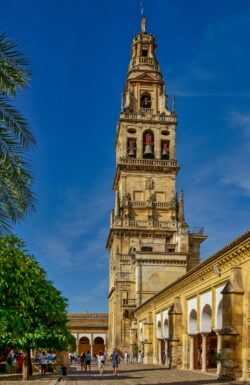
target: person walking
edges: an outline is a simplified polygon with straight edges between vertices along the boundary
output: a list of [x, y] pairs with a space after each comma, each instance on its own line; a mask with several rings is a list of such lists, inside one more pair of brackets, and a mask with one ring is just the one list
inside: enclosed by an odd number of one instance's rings
[[103, 352], [101, 350], [98, 355], [97, 353], [97, 362], [100, 373], [101, 376], [104, 372], [105, 358], [105, 357]]
[[113, 373], [115, 375], [117, 375], [117, 373], [119, 362], [119, 355], [116, 349], [114, 349], [114, 350], [110, 357], [111, 365], [112, 363]]
[[85, 370], [83, 371], [86, 372], [86, 355], [83, 351], [80, 357], [80, 359], [81, 371]]
[[87, 351], [86, 358], [86, 373], [88, 370], [88, 368], [90, 373], [91, 369], [91, 361], [92, 357], [90, 351]]

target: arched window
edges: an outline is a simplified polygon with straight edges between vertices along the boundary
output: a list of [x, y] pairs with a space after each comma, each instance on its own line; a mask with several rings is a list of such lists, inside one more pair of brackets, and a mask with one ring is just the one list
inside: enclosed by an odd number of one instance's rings
[[216, 329], [222, 329], [222, 312], [223, 304], [222, 299], [221, 299], [218, 305], [217, 310], [217, 316]]
[[89, 345], [90, 341], [89, 343], [89, 338], [86, 337], [82, 337], [79, 342], [81, 344], [85, 345]]
[[195, 309], [192, 309], [192, 310], [189, 315], [189, 325], [188, 330], [189, 334], [195, 334], [197, 331], [197, 313]]
[[143, 158], [148, 159], [153, 159], [154, 157], [154, 135], [152, 131], [148, 130], [143, 133]]
[[132, 138], [128, 138], [127, 143], [127, 156], [131, 158], [136, 158], [136, 139]]
[[104, 344], [104, 339], [101, 337], [96, 337], [94, 340], [94, 344], [100, 344], [98, 345]]
[[165, 319], [164, 324], [164, 336], [165, 338], [169, 338], [169, 324], [168, 319]]
[[162, 140], [161, 143], [161, 159], [169, 160], [169, 141], [167, 140]]
[[143, 109], [150, 109], [151, 107], [151, 97], [149, 93], [147, 92], [146, 92], [141, 95], [140, 103], [140, 107]]
[[210, 305], [206, 304], [203, 308], [202, 310], [201, 317], [201, 331], [204, 332], [211, 332], [212, 313], [212, 311]]
[[161, 329], [161, 321], [158, 321], [157, 326], [157, 338], [161, 338], [162, 334]]

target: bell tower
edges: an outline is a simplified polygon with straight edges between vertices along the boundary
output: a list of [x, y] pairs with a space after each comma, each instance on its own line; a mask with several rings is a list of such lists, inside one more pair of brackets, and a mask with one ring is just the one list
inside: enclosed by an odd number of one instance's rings
[[130, 350], [130, 334], [131, 314], [134, 309], [199, 263], [199, 251], [201, 242], [206, 239], [202, 229], [191, 229], [185, 221], [183, 192], [176, 194], [176, 177], [179, 170], [176, 154], [176, 137], [177, 117], [175, 113], [174, 99], [169, 110], [166, 89], [156, 56], [156, 42], [154, 36], [146, 32], [146, 19], [142, 16], [141, 31], [133, 39], [130, 61], [122, 99], [122, 106], [118, 124], [115, 144], [116, 150], [116, 173], [113, 186], [115, 193], [115, 207], [111, 214], [110, 230], [107, 242], [107, 248], [110, 254], [109, 287], [109, 350], [116, 348], [123, 350]]

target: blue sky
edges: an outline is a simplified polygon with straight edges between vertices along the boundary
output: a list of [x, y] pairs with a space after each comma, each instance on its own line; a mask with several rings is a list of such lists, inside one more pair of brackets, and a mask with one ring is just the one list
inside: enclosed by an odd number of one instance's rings
[[[28, 119], [38, 142], [38, 147], [31, 155], [34, 164], [35, 180], [34, 188], [39, 202], [36, 212], [28, 216], [14, 231], [26, 241], [29, 249], [37, 258], [55, 284], [69, 300], [69, 311], [74, 312], [107, 312], [108, 257], [105, 247], [109, 226], [109, 214], [113, 204], [112, 182], [115, 170], [114, 138], [116, 122], [119, 116], [120, 96], [126, 76], [131, 40], [140, 28], [140, 2], [135, 0], [98, 0], [94, 1], [62, 0], [8, 0], [1, 8], [1, 29], [20, 43], [22, 49], [32, 62], [32, 87], [16, 100], [18, 107]], [[204, 226], [208, 238], [202, 247], [202, 259], [207, 257], [249, 228], [250, 196], [249, 152], [250, 144], [250, 2], [246, 0], [212, 0], [208, 2], [197, 0], [144, 0], [144, 8], [148, 23], [148, 31], [156, 36], [158, 47], [157, 54], [166, 84], [169, 97], [175, 95], [178, 118], [177, 155], [181, 168], [178, 178], [178, 189], [185, 189], [186, 218], [190, 226]]]

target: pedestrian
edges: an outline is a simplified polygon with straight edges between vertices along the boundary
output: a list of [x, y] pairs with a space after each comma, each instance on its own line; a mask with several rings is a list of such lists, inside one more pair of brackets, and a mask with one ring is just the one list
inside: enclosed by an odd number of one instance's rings
[[87, 350], [86, 359], [86, 370], [87, 372], [89, 368], [89, 373], [91, 370], [91, 361], [92, 357], [89, 350], [88, 352]]
[[9, 374], [10, 372], [12, 375], [13, 369], [13, 359], [11, 354], [8, 354], [7, 359], [6, 358], [7, 364], [6, 366]]
[[166, 352], [167, 351], [163, 350], [161, 356], [161, 360], [163, 365], [165, 365], [166, 361]]
[[134, 353], [132, 352], [130, 352], [129, 359], [130, 360], [130, 364], [133, 364], [134, 362]]
[[128, 354], [126, 350], [124, 353], [124, 363], [127, 364], [128, 362]]
[[81, 370], [82, 372], [84, 368], [84, 372], [86, 372], [86, 355], [83, 351], [80, 357]]
[[40, 357], [41, 373], [43, 377], [46, 373], [46, 369], [47, 359], [45, 352], [43, 352], [40, 356]]
[[98, 355], [97, 353], [97, 361], [98, 367], [100, 371], [100, 375], [102, 375], [104, 371], [105, 359], [104, 353], [101, 350]]
[[119, 362], [119, 355], [116, 349], [114, 349], [113, 352], [110, 357], [111, 362], [113, 370], [113, 374], [116, 375], [117, 375], [117, 373]]
[[18, 362], [17, 360], [18, 366], [18, 372], [21, 373], [22, 373], [24, 360], [23, 355], [24, 354], [20, 353], [18, 355]]
[[139, 351], [138, 354], [138, 363], [142, 363], [143, 361], [143, 355], [141, 351]]

